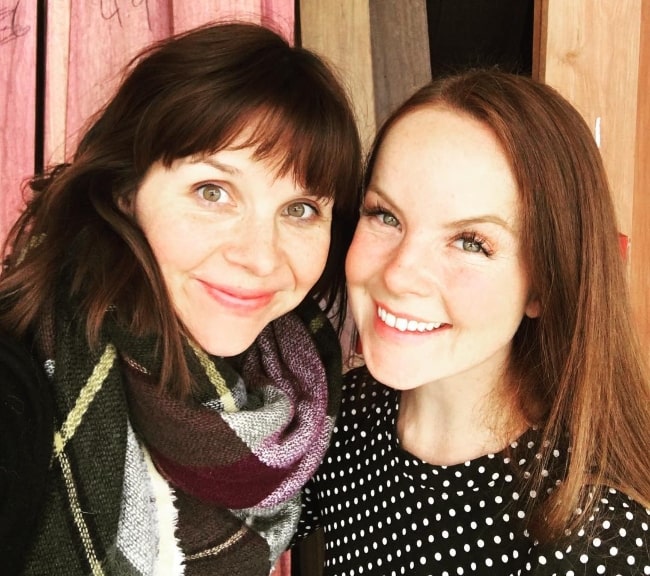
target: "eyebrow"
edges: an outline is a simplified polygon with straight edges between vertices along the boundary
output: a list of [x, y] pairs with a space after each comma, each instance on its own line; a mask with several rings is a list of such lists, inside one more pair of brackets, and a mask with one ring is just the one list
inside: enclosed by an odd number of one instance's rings
[[211, 166], [216, 169], [227, 173], [231, 175], [241, 175], [241, 170], [234, 166], [217, 161], [210, 157], [206, 156], [199, 156], [190, 160], [191, 163], [198, 164], [202, 163]]
[[[238, 176], [242, 174], [242, 170], [237, 167], [214, 160], [212, 157], [206, 156], [197, 156], [189, 161], [194, 164], [200, 164], [202, 163], [233, 176]], [[328, 203], [333, 199], [309, 190], [306, 190], [300, 187], [301, 195], [318, 201], [323, 204]]]
[[[499, 216], [494, 214], [485, 214], [483, 215], [478, 215], [449, 222], [444, 225], [445, 228], [452, 229], [474, 226], [478, 224], [494, 224], [500, 226], [510, 233], [515, 231], [510, 223]], [[380, 189], [375, 186], [369, 185], [366, 189], [364, 196], [370, 191], [379, 196], [393, 206], [397, 205], [392, 199], [389, 194]]]

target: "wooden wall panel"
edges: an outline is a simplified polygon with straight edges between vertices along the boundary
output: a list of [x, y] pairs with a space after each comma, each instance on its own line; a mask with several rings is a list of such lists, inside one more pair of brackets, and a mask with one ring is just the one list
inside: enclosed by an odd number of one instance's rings
[[326, 57], [338, 70], [351, 95], [364, 147], [368, 148], [374, 137], [378, 123], [384, 120], [390, 111], [415, 89], [431, 79], [425, 0], [356, 0], [352, 2], [345, 0], [300, 0], [301, 43], [306, 47], [312, 49]]
[[300, 0], [300, 11], [301, 42], [303, 46], [324, 56], [337, 70], [351, 97], [362, 140], [366, 148], [371, 143], [375, 130], [375, 100], [373, 78], [369, 0]]
[[634, 179], [632, 229], [631, 235], [632, 241], [629, 255], [630, 261], [630, 276], [633, 307], [640, 331], [641, 338], [650, 359], [650, 2], [643, 0], [640, 23], [639, 80], [637, 95], [638, 108], [636, 118], [637, 137], [634, 158], [635, 166]]
[[632, 225], [632, 192], [634, 184], [634, 152], [636, 142], [637, 90], [639, 78], [640, 17], [642, 0], [571, 0], [546, 0], [546, 26], [544, 80], [564, 94], [580, 111], [594, 132], [599, 122], [601, 150], [615, 198], [620, 230], [630, 237]]
[[650, 3], [646, 0], [571, 0], [537, 0], [537, 14], [544, 20], [538, 27], [540, 35], [538, 73], [540, 78], [557, 89], [575, 105], [592, 128], [600, 146], [616, 206], [619, 230], [629, 238], [628, 263], [631, 296], [638, 329], [650, 362], [650, 212], [650, 178], [647, 173], [650, 161], [649, 131], [650, 127]]
[[251, 22], [270, 24], [275, 30], [283, 35], [292, 44], [294, 40], [294, 2], [287, 0], [216, 0], [200, 3], [183, 0], [171, 0], [174, 25], [174, 32], [181, 32], [189, 28], [208, 22], [218, 20], [239, 19]]
[[10, 226], [17, 216], [22, 205], [21, 184], [34, 170], [35, 112], [36, 90], [35, 72], [36, 66], [37, 15], [35, 2], [23, 0], [0, 0], [0, 243], [4, 240]]
[[47, 165], [69, 159], [77, 144], [79, 132], [92, 114], [108, 99], [120, 81], [123, 66], [145, 45], [169, 35], [172, 30], [169, 7], [163, 2], [147, 2], [132, 0], [103, 0], [96, 2], [88, 2], [84, 0], [59, 0], [48, 3], [46, 82], [46, 140], [45, 161]]
[[426, 2], [418, 0], [383, 0], [379, 2], [370, 2], [370, 16], [373, 78], [375, 101], [375, 120], [378, 127], [391, 112], [418, 88], [431, 80], [431, 71]]

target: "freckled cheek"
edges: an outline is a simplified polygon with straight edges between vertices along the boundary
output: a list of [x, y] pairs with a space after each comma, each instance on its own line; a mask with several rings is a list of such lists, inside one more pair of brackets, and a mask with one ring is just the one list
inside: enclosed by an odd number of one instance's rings
[[315, 284], [322, 274], [326, 265], [329, 251], [330, 241], [329, 231], [322, 233], [308, 239], [301, 238], [299, 242], [292, 242], [291, 258], [295, 275], [301, 284], [305, 285], [309, 284], [309, 290]]

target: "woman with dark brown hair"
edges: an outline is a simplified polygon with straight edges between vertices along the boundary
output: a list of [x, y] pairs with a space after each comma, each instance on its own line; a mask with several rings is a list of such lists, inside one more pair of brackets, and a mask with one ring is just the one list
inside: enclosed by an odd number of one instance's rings
[[[343, 261], [358, 215], [359, 139], [346, 94], [334, 74], [314, 53], [292, 46], [265, 26], [230, 23], [203, 27], [160, 42], [136, 57], [115, 95], [90, 123], [71, 162], [32, 180], [33, 195], [7, 241], [0, 285], [0, 326], [8, 341], [1, 356], [20, 363], [26, 381], [37, 378], [29, 356], [41, 367], [53, 399], [54, 430], [45, 436], [51, 457], [42, 505], [25, 558], [25, 574], [267, 574], [293, 534], [300, 510], [300, 489], [319, 464], [327, 445], [337, 403], [341, 364], [337, 335], [327, 315], [339, 322], [345, 306]], [[11, 522], [3, 517], [3, 570], [9, 554], [19, 564], [21, 551], [12, 548]], [[20, 508], [6, 505], [21, 495], [3, 494], [3, 512]], [[43, 475], [48, 461], [39, 459]]]
[[650, 574], [650, 383], [631, 317], [623, 260], [619, 251], [615, 213], [600, 155], [590, 131], [577, 111], [553, 89], [528, 78], [490, 70], [474, 70], [432, 82], [406, 101], [380, 129], [368, 162], [362, 212], [346, 262], [350, 305], [359, 333], [366, 366], [346, 374], [340, 415], [325, 462], [305, 489], [304, 532], [323, 526], [326, 546], [326, 574], [523, 574], [546, 575]]

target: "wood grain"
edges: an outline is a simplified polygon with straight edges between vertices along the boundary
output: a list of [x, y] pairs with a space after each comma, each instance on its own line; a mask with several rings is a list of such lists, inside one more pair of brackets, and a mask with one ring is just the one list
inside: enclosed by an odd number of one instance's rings
[[643, 347], [647, 354], [647, 358], [650, 364], [650, 2], [643, 1], [640, 23], [639, 79], [636, 121], [637, 137], [634, 157], [635, 171], [633, 195], [632, 240], [629, 256], [630, 260], [630, 275], [632, 303]]
[[369, 0], [300, 0], [300, 20], [302, 45], [320, 54], [330, 62], [337, 70], [350, 95], [364, 147], [368, 148], [373, 139], [376, 127], [375, 114], [375, 98], [373, 78]]
[[10, 0], [0, 0], [0, 242], [2, 242], [23, 205], [21, 189], [23, 183], [34, 171], [36, 84], [35, 80], [37, 24], [36, 3], [31, 1]]

